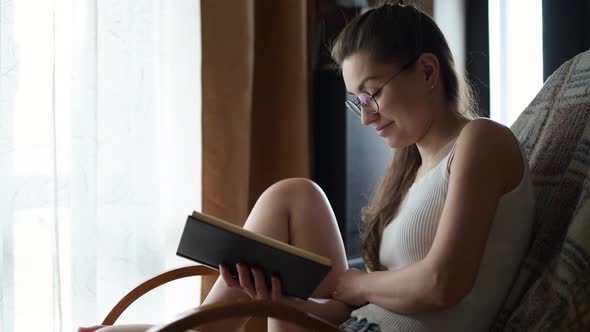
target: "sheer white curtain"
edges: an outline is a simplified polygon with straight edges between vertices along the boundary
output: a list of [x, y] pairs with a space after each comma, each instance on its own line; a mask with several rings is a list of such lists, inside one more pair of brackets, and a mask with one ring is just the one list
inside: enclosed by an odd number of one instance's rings
[[[200, 25], [199, 0], [0, 0], [0, 268], [0, 331], [71, 331], [77, 326], [99, 323], [116, 301], [140, 282], [173, 266], [191, 264], [174, 254], [186, 215], [200, 208], [201, 169], [200, 102]], [[158, 322], [197, 304], [199, 288], [197, 279], [182, 281], [154, 292], [123, 316], [121, 322]]]

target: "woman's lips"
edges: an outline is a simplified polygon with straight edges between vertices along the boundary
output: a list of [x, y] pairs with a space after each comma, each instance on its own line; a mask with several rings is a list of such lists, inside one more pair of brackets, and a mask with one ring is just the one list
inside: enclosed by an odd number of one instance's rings
[[391, 122], [386, 125], [382, 127], [377, 129], [377, 132], [379, 136], [383, 136], [385, 130], [392, 124], [393, 124], [393, 121]]

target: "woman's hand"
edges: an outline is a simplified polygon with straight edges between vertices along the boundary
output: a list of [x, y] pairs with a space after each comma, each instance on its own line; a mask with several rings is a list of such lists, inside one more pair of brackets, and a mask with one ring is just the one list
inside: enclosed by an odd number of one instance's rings
[[332, 295], [333, 298], [354, 307], [357, 307], [368, 303], [365, 296], [362, 290], [365, 281], [364, 279], [368, 274], [357, 269], [352, 268], [343, 272], [337, 282], [336, 288]]
[[[280, 280], [275, 276], [271, 276], [271, 289], [269, 290], [266, 284], [264, 274], [259, 268], [253, 267], [249, 269], [245, 264], [239, 263], [236, 266], [238, 273], [238, 277], [234, 279], [227, 266], [219, 265], [222, 278], [228, 287], [240, 289], [255, 300], [263, 300], [288, 303], [293, 300], [290, 298], [282, 295], [282, 289]], [[250, 275], [250, 271], [252, 271], [253, 281]]]

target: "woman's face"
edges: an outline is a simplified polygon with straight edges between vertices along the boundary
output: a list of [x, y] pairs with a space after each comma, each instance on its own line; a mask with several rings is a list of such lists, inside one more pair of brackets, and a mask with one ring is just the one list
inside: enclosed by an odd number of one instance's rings
[[429, 77], [429, 68], [422, 56], [412, 65], [401, 71], [403, 64], [379, 64], [374, 62], [367, 53], [356, 53], [344, 59], [342, 63], [342, 73], [347, 90], [351, 95], [356, 96], [360, 93], [373, 94], [396, 73], [400, 72], [396, 77], [385, 85], [375, 97], [380, 111], [376, 114], [362, 110], [361, 120], [364, 125], [373, 127], [378, 135], [382, 137], [391, 148], [401, 148], [418, 142], [429, 130], [433, 117], [432, 106], [433, 83], [433, 77]]

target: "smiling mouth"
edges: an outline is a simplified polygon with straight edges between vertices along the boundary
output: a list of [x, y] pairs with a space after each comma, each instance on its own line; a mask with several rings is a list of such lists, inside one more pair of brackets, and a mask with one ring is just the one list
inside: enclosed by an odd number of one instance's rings
[[386, 128], [392, 124], [393, 122], [393, 121], [381, 127], [376, 129], [377, 132], [380, 133]]

